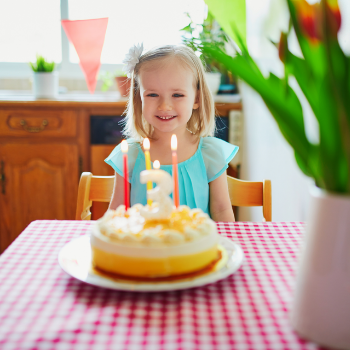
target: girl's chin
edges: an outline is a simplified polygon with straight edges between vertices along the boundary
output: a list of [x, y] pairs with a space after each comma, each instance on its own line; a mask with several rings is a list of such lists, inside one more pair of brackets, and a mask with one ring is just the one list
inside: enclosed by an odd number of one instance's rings
[[181, 132], [186, 130], [186, 126], [183, 127], [175, 126], [166, 125], [168, 126], [162, 126], [156, 125], [158, 126], [153, 126], [154, 128], [155, 135], [158, 133], [167, 133], [176, 134], [181, 133]]
[[165, 120], [158, 117], [155, 117], [148, 121], [153, 127], [155, 131], [155, 132], [168, 133], [177, 133], [183, 131], [185, 131], [187, 127], [187, 122], [184, 122], [183, 118], [179, 118], [177, 115], [176, 117]]

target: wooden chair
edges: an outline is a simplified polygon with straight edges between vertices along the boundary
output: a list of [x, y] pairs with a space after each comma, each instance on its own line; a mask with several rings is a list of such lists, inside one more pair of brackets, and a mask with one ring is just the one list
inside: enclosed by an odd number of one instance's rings
[[[271, 213], [271, 180], [265, 180], [262, 182], [254, 182], [239, 180], [233, 177], [227, 176], [230, 199], [233, 206], [263, 206], [263, 215], [264, 221], [271, 221], [272, 214]], [[83, 172], [79, 184], [76, 216], [76, 220], [91, 220], [91, 214], [90, 210], [93, 201], [110, 203], [112, 196], [115, 176], [95, 176], [88, 172]]]
[[272, 205], [271, 184], [271, 180], [263, 180], [262, 182], [258, 182], [246, 181], [237, 179], [227, 175], [229, 194], [232, 206], [262, 206], [263, 216], [264, 221], [272, 221]]

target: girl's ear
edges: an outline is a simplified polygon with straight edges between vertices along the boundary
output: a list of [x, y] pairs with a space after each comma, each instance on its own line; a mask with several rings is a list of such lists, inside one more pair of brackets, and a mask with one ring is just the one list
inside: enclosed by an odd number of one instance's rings
[[194, 102], [193, 109], [198, 109], [199, 107], [199, 99], [200, 93], [199, 95], [199, 90], [197, 90], [196, 95], [195, 101]]

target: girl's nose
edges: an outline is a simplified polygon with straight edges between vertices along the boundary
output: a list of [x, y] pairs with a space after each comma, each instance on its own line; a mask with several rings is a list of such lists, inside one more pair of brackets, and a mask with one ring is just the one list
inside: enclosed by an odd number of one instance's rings
[[159, 112], [160, 111], [168, 111], [172, 110], [172, 106], [171, 105], [167, 100], [163, 99], [163, 101], [162, 99], [158, 107]]

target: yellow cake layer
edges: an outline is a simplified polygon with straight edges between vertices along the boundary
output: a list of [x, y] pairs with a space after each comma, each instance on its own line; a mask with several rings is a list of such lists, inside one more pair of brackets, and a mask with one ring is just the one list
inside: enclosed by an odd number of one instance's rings
[[174, 256], [166, 258], [157, 258], [133, 257], [118, 255], [102, 251], [93, 246], [92, 247], [92, 262], [94, 266], [102, 270], [113, 273], [137, 277], [152, 277], [178, 275], [193, 272], [199, 270], [205, 267], [217, 258], [218, 254], [218, 247], [216, 245], [208, 250], [190, 255]]

